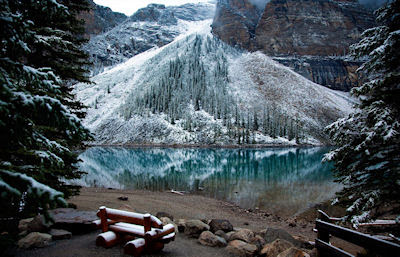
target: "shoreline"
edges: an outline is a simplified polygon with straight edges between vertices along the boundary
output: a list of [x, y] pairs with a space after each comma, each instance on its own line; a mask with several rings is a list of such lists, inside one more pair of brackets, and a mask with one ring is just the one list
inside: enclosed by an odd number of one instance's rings
[[[166, 212], [178, 219], [198, 219], [202, 220], [219, 219], [225, 219], [230, 220], [235, 227], [247, 228], [255, 230], [261, 230], [270, 227], [280, 228], [285, 230], [294, 235], [301, 235], [311, 240], [316, 237], [312, 230], [314, 225], [317, 214], [317, 209], [321, 209], [333, 214], [341, 213], [335, 207], [331, 208], [329, 202], [321, 203], [315, 206], [308, 207], [302, 212], [294, 216], [285, 217], [275, 213], [273, 210], [259, 209], [245, 209], [231, 202], [226, 201], [195, 194], [187, 194], [181, 195], [173, 193], [169, 191], [157, 192], [146, 190], [127, 190], [91, 187], [82, 187], [79, 195], [71, 197], [67, 202], [76, 205], [78, 210], [88, 210], [95, 211], [101, 206], [106, 206], [112, 208], [128, 210], [141, 213], [150, 213], [154, 215], [158, 212]], [[122, 196], [127, 197], [126, 201], [117, 200]]]
[[306, 148], [327, 147], [331, 147], [334, 145], [324, 144], [317, 145], [303, 144], [297, 145], [274, 144], [256, 144], [234, 145], [221, 145], [213, 144], [209, 145], [195, 144], [88, 144], [83, 148], [85, 149], [93, 147], [101, 147], [108, 148], [106, 147], [127, 148], [133, 148], [131, 149], [140, 148], [163, 148], [186, 149], [256, 149], [279, 148]]

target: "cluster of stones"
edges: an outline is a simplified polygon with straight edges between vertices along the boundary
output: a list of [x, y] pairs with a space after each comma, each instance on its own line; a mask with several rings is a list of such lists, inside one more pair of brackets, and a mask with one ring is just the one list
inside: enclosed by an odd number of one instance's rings
[[258, 232], [255, 232], [249, 229], [234, 228], [228, 220], [214, 219], [207, 221], [203, 220], [192, 220], [178, 219], [173, 223], [173, 217], [162, 217], [159, 212], [157, 215], [164, 224], [169, 223], [175, 224], [176, 230], [192, 238], [196, 238], [200, 244], [211, 247], [226, 247], [226, 249], [232, 256], [247, 257], [259, 256], [274, 257], [310, 257], [309, 252], [314, 255], [309, 246], [293, 237], [288, 233], [281, 229], [268, 228]]
[[[164, 225], [169, 224], [174, 224], [176, 232], [182, 233], [191, 238], [196, 238], [201, 245], [212, 247], [225, 247], [228, 252], [233, 256], [246, 257], [260, 256], [273, 257], [310, 257], [309, 251], [313, 256], [312, 246], [308, 245], [292, 236], [284, 230], [280, 229], [269, 228], [256, 232], [249, 229], [234, 228], [228, 220], [217, 219], [207, 220], [190, 220], [180, 219], [174, 220], [173, 216], [164, 212], [160, 212], [155, 215], [160, 218]], [[92, 224], [93, 220], [97, 219], [95, 212], [79, 211], [72, 209], [63, 208], [50, 211], [53, 222], [46, 222], [43, 216], [39, 215], [33, 218], [24, 219], [19, 222], [19, 227], [21, 239], [18, 242], [18, 246], [25, 249], [36, 247], [44, 247], [50, 245], [53, 240], [70, 239], [73, 234], [82, 234], [96, 229]]]
[[92, 221], [96, 219], [95, 212], [78, 211], [71, 208], [63, 208], [49, 211], [53, 221], [48, 221], [41, 215], [37, 215], [36, 217], [20, 220], [19, 223], [18, 228], [20, 232], [19, 235], [21, 238], [18, 242], [18, 247], [25, 249], [30, 248], [37, 248], [49, 246], [53, 240], [71, 239], [73, 233], [83, 233], [91, 231], [95, 229], [92, 224]]

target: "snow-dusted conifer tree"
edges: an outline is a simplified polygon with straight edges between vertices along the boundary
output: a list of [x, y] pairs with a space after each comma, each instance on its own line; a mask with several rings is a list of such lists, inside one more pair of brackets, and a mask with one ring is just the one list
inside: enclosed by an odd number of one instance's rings
[[339, 181], [344, 184], [344, 188], [338, 195], [337, 201], [347, 206], [348, 219], [355, 223], [374, 218], [389, 211], [399, 215], [400, 193], [400, 66], [400, 0], [396, 0], [376, 11], [378, 26], [365, 31], [360, 42], [352, 46], [351, 50], [358, 57], [367, 56], [368, 60], [360, 68], [367, 76], [368, 81], [361, 86], [355, 88], [351, 91], [360, 101], [355, 110], [349, 117], [341, 119], [326, 128], [337, 145], [337, 148], [326, 155], [325, 159], [335, 161], [335, 173]]
[[[75, 113], [80, 113], [80, 108], [74, 100], [68, 87], [70, 81], [88, 81], [80, 64], [84, 62], [85, 55], [80, 52], [78, 43], [73, 38], [77, 23], [75, 16], [84, 1], [28, 0], [0, 0], [0, 29], [1, 33], [0, 72], [0, 184], [1, 191], [0, 202], [1, 216], [29, 215], [56, 205], [65, 203], [64, 198], [73, 193], [77, 188], [66, 185], [64, 180], [78, 178], [82, 175], [76, 169], [77, 154], [69, 150], [80, 145], [82, 141], [89, 138], [89, 133], [82, 125]], [[33, 14], [35, 10], [43, 15]]]

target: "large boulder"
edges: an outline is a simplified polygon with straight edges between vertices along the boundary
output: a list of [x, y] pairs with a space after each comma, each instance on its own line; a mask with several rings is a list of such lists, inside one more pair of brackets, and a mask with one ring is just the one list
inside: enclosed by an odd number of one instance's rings
[[60, 229], [51, 229], [49, 232], [50, 236], [51, 235], [53, 240], [55, 240], [70, 239], [72, 237], [72, 233], [68, 231]]
[[178, 226], [168, 217], [161, 217], [160, 220], [162, 222], [163, 226], [168, 225], [166, 224], [170, 224], [174, 225], [175, 229], [175, 232], [178, 232]]
[[256, 245], [258, 249], [258, 251], [262, 251], [261, 250], [264, 246], [266, 244], [265, 239], [258, 235], [256, 235], [251, 239], [250, 243]]
[[228, 244], [227, 243], [225, 239], [216, 235], [209, 231], [203, 231], [200, 235], [199, 240], [198, 238], [199, 243], [206, 246], [217, 247], [224, 247]]
[[256, 255], [257, 253], [257, 246], [245, 242], [240, 240], [232, 240], [228, 245], [226, 249], [231, 255], [239, 257], [251, 257]]
[[233, 226], [228, 220], [220, 219], [212, 219], [210, 223], [209, 222], [210, 230], [211, 231], [214, 233], [219, 230], [221, 230], [225, 232], [228, 232], [233, 231]]
[[49, 245], [52, 239], [52, 236], [48, 234], [37, 232], [34, 232], [30, 233], [26, 236], [18, 241], [18, 247], [21, 248], [26, 249], [34, 247], [44, 247]]
[[234, 234], [238, 231], [233, 231], [226, 233], [226, 239], [227, 241], [231, 241], [234, 239], [231, 239], [233, 234]]
[[274, 228], [267, 228], [267, 229], [260, 231], [260, 235], [265, 239], [266, 243], [270, 243], [276, 240], [277, 239], [283, 239], [291, 243], [295, 246], [300, 247], [301, 243], [297, 240], [292, 237], [288, 232], [282, 229]]
[[294, 247], [292, 247], [279, 254], [277, 257], [309, 257], [311, 256], [307, 253], [301, 250]]
[[293, 235], [294, 239], [298, 241], [300, 244], [300, 248], [302, 248], [310, 250], [314, 249], [314, 242], [309, 240], [308, 238], [300, 235]]
[[186, 224], [186, 220], [184, 219], [178, 219], [177, 221], [176, 219], [176, 224], [178, 228], [178, 230], [181, 234], [182, 233], [185, 231]]
[[293, 245], [293, 244], [285, 240], [281, 239], [277, 239], [273, 242], [268, 244], [266, 244], [260, 252], [261, 255], [263, 256], [272, 257], [276, 257], [281, 253], [294, 246]]
[[225, 231], [219, 230], [215, 232], [215, 236], [216, 235], [223, 238], [227, 241], [229, 241], [229, 236], [228, 238], [227, 233], [223, 232]]
[[168, 217], [170, 220], [174, 220], [174, 219], [173, 215], [170, 214], [166, 212], [157, 212], [156, 215], [156, 217], [160, 218], [164, 217]]
[[248, 229], [242, 229], [238, 231], [231, 235], [229, 239], [230, 241], [235, 240], [240, 240], [248, 243], [252, 243], [251, 242], [255, 235], [254, 232]]
[[19, 223], [18, 228], [20, 232], [24, 232], [27, 234], [31, 232], [46, 232], [48, 231], [50, 227], [50, 223], [46, 222], [43, 216], [42, 215], [38, 215], [32, 218], [24, 219], [23, 219], [19, 221]]
[[203, 231], [208, 231], [210, 228], [210, 226], [199, 220], [188, 220], [185, 224], [185, 234], [191, 237], [193, 237], [198, 238]]
[[74, 234], [81, 234], [89, 232], [97, 229], [92, 223], [93, 221], [98, 219], [94, 211], [80, 211], [70, 208], [61, 208], [55, 209], [50, 211], [50, 215], [53, 217], [54, 223], [53, 228], [62, 229], [72, 232]]

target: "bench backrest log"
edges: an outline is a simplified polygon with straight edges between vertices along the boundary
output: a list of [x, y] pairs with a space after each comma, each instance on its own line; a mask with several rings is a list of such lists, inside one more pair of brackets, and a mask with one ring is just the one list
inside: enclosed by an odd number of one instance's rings
[[161, 221], [156, 217], [152, 215], [148, 214], [142, 214], [125, 211], [109, 208], [102, 206], [99, 210], [97, 214], [101, 221], [101, 227], [104, 232], [108, 231], [109, 220], [116, 222], [124, 222], [144, 226], [144, 232], [150, 231], [152, 227], [153, 228], [163, 229], [163, 225]]

